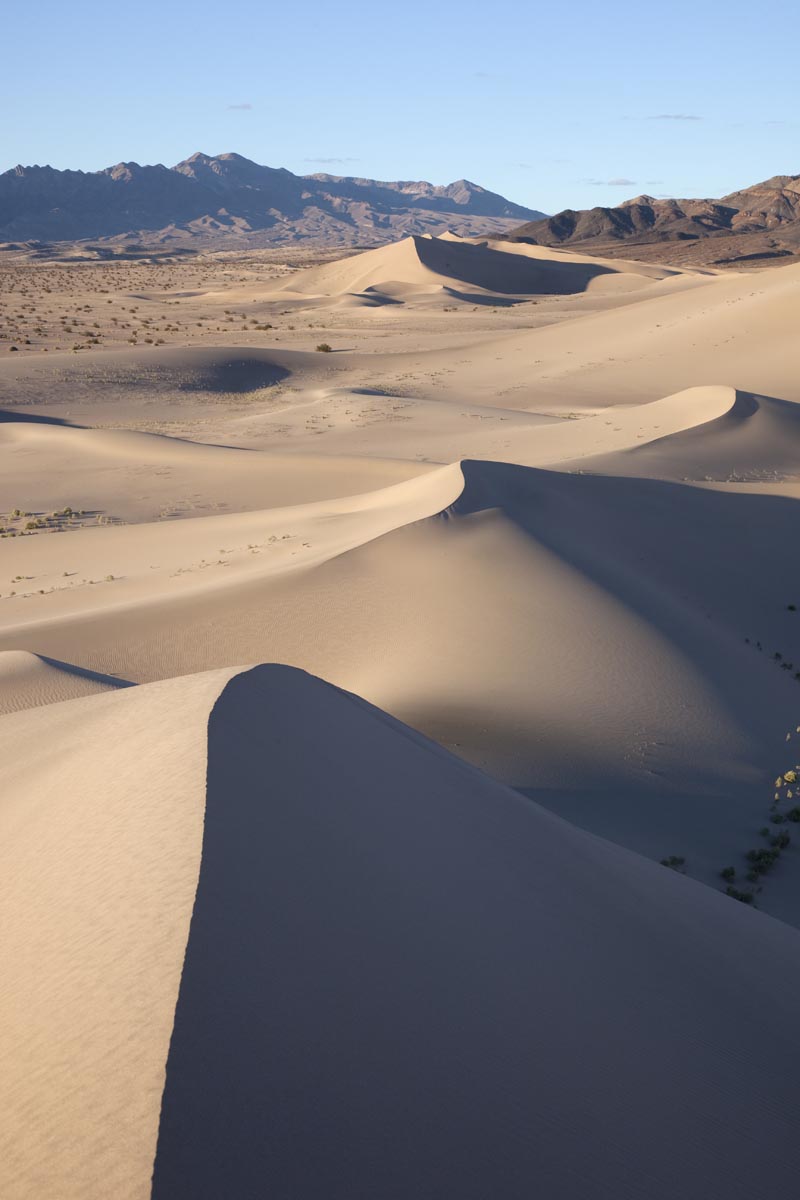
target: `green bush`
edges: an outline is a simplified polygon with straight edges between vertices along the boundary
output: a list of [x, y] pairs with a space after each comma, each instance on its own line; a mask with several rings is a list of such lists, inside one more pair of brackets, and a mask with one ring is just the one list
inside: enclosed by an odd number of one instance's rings
[[731, 897], [743, 903], [750, 904], [754, 904], [754, 893], [751, 891], [742, 891], [732, 886], [728, 886], [726, 889], [726, 894]]
[[771, 868], [780, 855], [780, 850], [776, 848], [771, 849], [763, 848], [749, 850], [746, 855], [747, 860], [752, 864], [751, 871], [747, 873], [749, 879], [765, 873]]

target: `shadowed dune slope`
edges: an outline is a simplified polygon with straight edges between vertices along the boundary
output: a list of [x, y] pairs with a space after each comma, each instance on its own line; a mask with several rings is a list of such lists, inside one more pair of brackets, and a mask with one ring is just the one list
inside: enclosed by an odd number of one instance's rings
[[152, 1198], [276, 1195], [311, 1198], [527, 1198], [536, 1190], [552, 1200], [668, 1200], [761, 1195], [766, 1171], [770, 1197], [789, 1200], [800, 1163], [794, 993], [800, 982], [796, 932], [559, 821], [359, 700], [284, 666], [264, 666], [232, 678], [214, 706], [209, 723], [208, 782], [202, 861], [168, 1060]]
[[0, 652], [0, 715], [129, 686], [128, 681], [20, 650]]

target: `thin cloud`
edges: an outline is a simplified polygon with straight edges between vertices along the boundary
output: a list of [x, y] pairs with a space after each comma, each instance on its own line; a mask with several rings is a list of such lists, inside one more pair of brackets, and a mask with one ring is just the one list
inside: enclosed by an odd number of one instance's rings
[[359, 162], [359, 158], [349, 157], [307, 157], [302, 161], [309, 163], [328, 165], [342, 165]]
[[227, 106], [228, 110], [249, 111], [253, 109], [253, 104], [248, 102], [244, 102], [246, 103], [230, 104]]
[[583, 181], [587, 184], [593, 186], [599, 186], [622, 187], [635, 186], [637, 181], [624, 177], [619, 177], [606, 180], [590, 179]]
[[703, 118], [697, 115], [680, 113], [664, 113], [651, 116], [647, 119], [652, 120], [675, 121], [701, 121]]

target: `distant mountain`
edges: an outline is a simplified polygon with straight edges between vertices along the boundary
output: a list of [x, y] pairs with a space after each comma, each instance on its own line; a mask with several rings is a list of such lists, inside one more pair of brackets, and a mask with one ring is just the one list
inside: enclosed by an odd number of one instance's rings
[[540, 218], [544, 214], [513, 203], [464, 179], [443, 187], [424, 182], [386, 182], [321, 174], [298, 177], [288, 170], [265, 167], [233, 153], [212, 157], [198, 152], [172, 168], [123, 163], [94, 173], [21, 165], [0, 175], [0, 242], [133, 238], [159, 244], [213, 243], [220, 246], [250, 246], [278, 244], [309, 238], [333, 245], [377, 244], [410, 234], [437, 233], [449, 228], [467, 237], [502, 232], [521, 222]]
[[[530, 221], [505, 236], [545, 246], [567, 246], [584, 251], [642, 257], [643, 247], [647, 258], [677, 258], [683, 261], [727, 263], [787, 258], [800, 255], [800, 175], [777, 176], [719, 199], [658, 199], [644, 194], [613, 208], [600, 207], [578, 211], [567, 209], [551, 217]], [[678, 249], [674, 243], [691, 243]]]

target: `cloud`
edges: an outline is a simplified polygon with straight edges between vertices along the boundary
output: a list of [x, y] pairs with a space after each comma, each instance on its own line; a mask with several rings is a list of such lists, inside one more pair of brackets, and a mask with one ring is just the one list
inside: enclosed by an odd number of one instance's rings
[[359, 158], [349, 157], [306, 157], [303, 161], [307, 163], [311, 163], [327, 165], [341, 165], [358, 162]]
[[227, 106], [228, 110], [233, 110], [248, 111], [253, 109], [253, 104], [248, 102], [244, 102], [246, 103], [230, 104]]
[[651, 116], [647, 119], [652, 120], [675, 121], [701, 121], [703, 118], [697, 115], [678, 113], [664, 113]]
[[664, 181], [659, 179], [652, 179], [650, 180], [645, 180], [645, 185], [658, 185], [663, 184]]
[[637, 181], [624, 177], [619, 177], [606, 180], [590, 179], [582, 181], [590, 186], [601, 186], [622, 187], [635, 186]]

